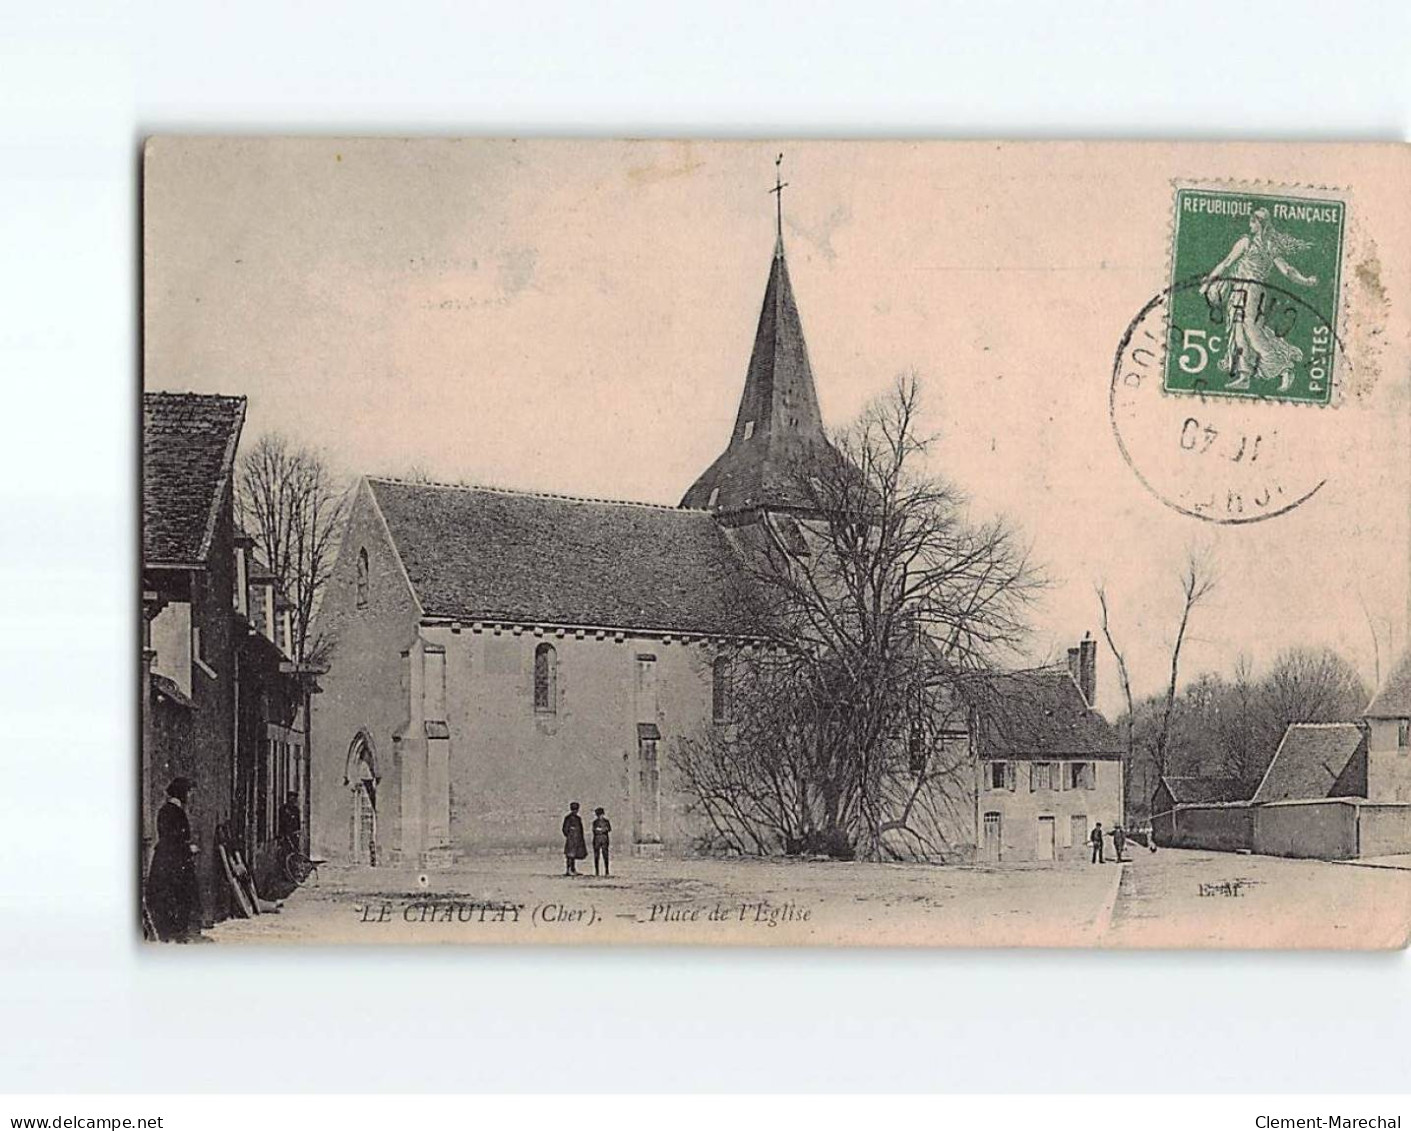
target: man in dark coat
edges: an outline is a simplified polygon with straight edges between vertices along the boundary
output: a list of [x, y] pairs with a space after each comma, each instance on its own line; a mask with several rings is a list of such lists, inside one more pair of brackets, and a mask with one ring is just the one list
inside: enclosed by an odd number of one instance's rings
[[199, 932], [201, 917], [199, 886], [194, 859], [199, 847], [192, 843], [190, 822], [185, 808], [193, 783], [186, 777], [175, 777], [167, 788], [168, 797], [157, 814], [157, 839], [145, 887], [145, 901], [152, 925], [161, 941], [185, 942]]
[[610, 876], [609, 856], [611, 825], [602, 806], [595, 809], [595, 817], [591, 826], [595, 876], [599, 874], [599, 863], [601, 859], [602, 875]]
[[1090, 842], [1092, 846], [1091, 863], [1104, 863], [1103, 833], [1101, 823], [1097, 822], [1090, 836]]
[[570, 812], [564, 819], [562, 825], [562, 833], [565, 839], [564, 852], [566, 863], [566, 875], [577, 875], [576, 861], [586, 859], [587, 855], [583, 824], [578, 812], [580, 803], [575, 801], [570, 804]]

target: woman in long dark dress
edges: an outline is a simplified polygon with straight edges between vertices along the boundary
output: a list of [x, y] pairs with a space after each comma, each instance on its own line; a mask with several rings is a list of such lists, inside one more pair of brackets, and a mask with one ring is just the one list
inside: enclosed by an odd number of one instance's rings
[[570, 804], [570, 811], [562, 823], [562, 832], [565, 839], [564, 851], [566, 866], [565, 875], [577, 875], [576, 862], [587, 858], [587, 851], [582, 820], [579, 814], [579, 803], [575, 801]]
[[147, 909], [158, 938], [163, 941], [184, 941], [200, 927], [200, 896], [194, 857], [197, 850], [191, 839], [191, 829], [185, 806], [193, 783], [186, 777], [176, 777], [167, 788], [168, 798], [157, 813], [157, 840], [148, 874], [145, 891]]

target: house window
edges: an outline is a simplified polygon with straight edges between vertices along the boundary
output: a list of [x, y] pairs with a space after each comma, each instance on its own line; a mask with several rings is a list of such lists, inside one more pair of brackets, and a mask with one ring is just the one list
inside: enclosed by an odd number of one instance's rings
[[655, 723], [658, 716], [658, 703], [656, 673], [657, 657], [653, 654], [639, 654], [636, 658], [636, 699], [637, 719], [639, 723]]
[[1404, 752], [1411, 744], [1411, 719], [1400, 719], [1398, 722], [1398, 747]]
[[357, 608], [365, 608], [368, 604], [368, 555], [366, 549], [362, 548], [359, 552], [357, 563], [356, 598]]
[[1002, 762], [991, 762], [989, 767], [990, 771], [990, 788], [997, 790], [1005, 788], [1006, 770], [1006, 763]]
[[1030, 764], [1030, 791], [1045, 790], [1052, 790], [1058, 787], [1058, 776], [1055, 772], [1055, 763], [1037, 762]]
[[714, 723], [728, 723], [731, 717], [732, 704], [731, 667], [729, 658], [725, 656], [716, 656], [712, 663], [712, 714]]
[[541, 642], [536, 648], [534, 656], [534, 707], [537, 713], [555, 713], [557, 698], [557, 662], [556, 651], [553, 645]]
[[1067, 770], [1068, 780], [1066, 784], [1069, 789], [1091, 789], [1095, 787], [1094, 776], [1094, 765], [1089, 762], [1077, 762], [1068, 764]]

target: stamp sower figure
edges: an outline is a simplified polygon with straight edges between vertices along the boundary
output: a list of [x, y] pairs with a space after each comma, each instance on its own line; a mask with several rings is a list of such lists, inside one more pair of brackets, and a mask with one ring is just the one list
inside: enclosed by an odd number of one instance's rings
[[1124, 862], [1123, 851], [1126, 838], [1125, 830], [1119, 824], [1113, 827], [1112, 836], [1115, 853], [1116, 862]]
[[579, 803], [575, 801], [570, 803], [570, 812], [564, 819], [562, 825], [562, 833], [564, 837], [564, 852], [566, 864], [565, 875], [577, 875], [576, 861], [586, 859], [588, 854], [585, 841], [583, 824], [579, 812]]
[[279, 813], [279, 834], [281, 842], [287, 852], [298, 852], [300, 847], [301, 817], [297, 791], [289, 791]]
[[185, 942], [199, 931], [201, 916], [199, 887], [194, 859], [199, 847], [192, 843], [190, 822], [185, 808], [193, 783], [186, 777], [178, 776], [172, 780], [167, 789], [168, 798], [157, 813], [157, 839], [146, 883], [145, 896], [153, 927], [161, 941]]
[[1089, 838], [1092, 848], [1091, 863], [1104, 863], [1104, 851], [1102, 826], [1099, 821], [1094, 827]]
[[1277, 334], [1267, 321], [1267, 285], [1276, 271], [1286, 279], [1305, 288], [1317, 285], [1317, 276], [1305, 276], [1287, 262], [1286, 255], [1312, 247], [1309, 242], [1277, 230], [1271, 222], [1269, 209], [1260, 207], [1251, 212], [1248, 234], [1240, 236], [1224, 259], [1208, 273], [1199, 290], [1212, 305], [1223, 309], [1227, 345], [1218, 367], [1233, 376], [1226, 389], [1249, 390], [1252, 377], [1279, 381], [1279, 391], [1287, 391], [1294, 379], [1296, 366], [1303, 360], [1303, 351]]
[[609, 859], [611, 824], [605, 815], [605, 810], [599, 806], [595, 811], [595, 817], [591, 826], [595, 875], [599, 875], [599, 862], [601, 858], [602, 874], [610, 877]]

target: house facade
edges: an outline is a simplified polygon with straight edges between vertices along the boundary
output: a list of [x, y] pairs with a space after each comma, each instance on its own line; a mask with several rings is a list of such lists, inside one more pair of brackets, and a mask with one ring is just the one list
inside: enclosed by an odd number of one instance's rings
[[239, 530], [234, 517], [234, 462], [245, 413], [245, 398], [187, 394], [151, 393], [144, 395], [142, 640], [141, 871], [145, 874], [155, 840], [155, 817], [171, 778], [185, 775], [197, 785], [188, 803], [205, 921], [212, 922], [231, 914], [230, 894], [216, 847], [218, 842], [240, 851], [258, 865], [277, 836], [276, 813], [288, 789], [307, 799], [308, 701], [314, 687], [311, 675], [291, 660], [293, 626], [272, 575], [255, 558], [252, 541]]
[[1115, 731], [1092, 705], [1096, 686], [1096, 642], [1088, 638], [1069, 653], [1069, 665], [991, 677], [974, 711], [978, 778], [975, 800], [978, 860], [988, 862], [1077, 860], [1090, 850], [1089, 836], [1099, 822], [1106, 833], [1123, 820], [1123, 748]]

